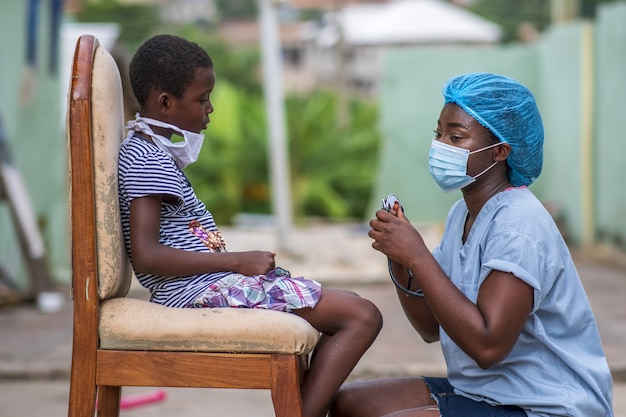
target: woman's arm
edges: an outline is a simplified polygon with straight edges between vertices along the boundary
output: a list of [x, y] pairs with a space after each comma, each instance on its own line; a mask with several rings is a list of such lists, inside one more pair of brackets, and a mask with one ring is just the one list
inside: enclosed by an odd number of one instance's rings
[[[420, 282], [434, 316], [452, 340], [482, 368], [486, 369], [498, 363], [508, 355], [518, 338], [531, 311], [533, 303], [533, 288], [512, 274], [493, 270], [480, 287], [476, 305], [468, 299], [443, 272], [433, 257], [429, 259], [415, 260], [414, 272], [416, 281]], [[418, 264], [423, 266], [416, 269]]]
[[420, 235], [408, 222], [404, 221], [401, 214], [395, 216], [382, 210], [376, 213], [376, 218], [369, 223], [372, 227], [370, 235], [374, 240], [373, 247], [382, 252], [400, 264], [407, 265], [413, 273], [415, 285], [421, 287], [434, 318], [456, 344], [475, 360], [480, 367], [487, 368], [501, 361], [510, 351], [514, 345], [532, 308], [533, 302], [533, 288], [511, 274], [498, 271], [492, 271], [480, 288], [477, 303], [471, 302], [453, 283], [445, 274], [424, 243]]
[[131, 250], [135, 272], [165, 276], [182, 276], [221, 271], [231, 271], [241, 273], [245, 275], [255, 275], [264, 274], [274, 268], [274, 253], [266, 251], [232, 252], [226, 252], [214, 253], [187, 251], [166, 246], [159, 243], [160, 218], [161, 206], [163, 199], [161, 194], [132, 199], [130, 207], [130, 234]]
[[[406, 316], [409, 321], [414, 328], [426, 342], [431, 343], [439, 340], [439, 325], [434, 316], [425, 298], [414, 297], [408, 295], [399, 289], [396, 289], [399, 301]], [[400, 285], [407, 289], [408, 277], [407, 268], [404, 266], [392, 261], [392, 266], [394, 274]], [[416, 282], [412, 282], [411, 290], [415, 291], [418, 287]]]
[[[427, 343], [439, 341], [439, 324], [433, 315], [427, 302], [424, 298], [415, 297], [408, 295], [400, 289], [396, 288], [399, 300], [406, 317], [414, 328]], [[418, 287], [416, 282], [412, 282], [411, 288], [409, 288], [409, 275], [406, 266], [398, 262], [389, 257], [391, 261], [391, 267], [397, 284], [406, 289], [416, 291]], [[416, 233], [409, 221], [404, 215], [404, 211], [398, 200], [394, 198], [391, 202], [388, 197], [383, 204], [383, 210], [400, 219], [412, 230]], [[369, 237], [373, 237], [371, 231]], [[373, 247], [377, 249], [374, 242]]]

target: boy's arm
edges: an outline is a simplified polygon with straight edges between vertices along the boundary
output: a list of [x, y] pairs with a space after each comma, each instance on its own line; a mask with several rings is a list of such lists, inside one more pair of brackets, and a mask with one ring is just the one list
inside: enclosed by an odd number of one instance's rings
[[160, 218], [162, 195], [152, 195], [133, 199], [130, 206], [130, 239], [133, 264], [136, 272], [164, 276], [184, 276], [221, 271], [229, 271], [236, 272], [246, 275], [258, 275], [266, 273], [275, 267], [274, 253], [266, 251], [228, 252], [211, 253], [188, 251], [165, 246], [159, 243]]

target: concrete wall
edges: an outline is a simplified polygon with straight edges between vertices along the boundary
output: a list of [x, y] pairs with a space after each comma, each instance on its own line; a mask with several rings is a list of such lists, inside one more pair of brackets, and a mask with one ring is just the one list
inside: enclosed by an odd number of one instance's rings
[[[12, 156], [13, 164], [24, 180], [36, 219], [43, 236], [50, 271], [54, 278], [63, 282], [69, 282], [68, 261], [68, 231], [66, 146], [64, 121], [59, 106], [59, 71], [50, 67], [52, 54], [51, 1], [40, 1], [36, 10], [37, 22], [34, 28], [36, 50], [34, 66], [26, 63], [28, 0], [0, 1], [0, 111]], [[29, 284], [13, 222], [6, 201], [0, 200], [0, 264], [22, 287]]]
[[400, 198], [410, 219], [417, 222], [443, 222], [451, 203], [461, 197], [459, 192], [444, 195], [431, 177], [428, 168], [428, 152], [443, 102], [441, 90], [446, 81], [453, 75], [476, 71], [488, 71], [509, 75], [531, 86], [537, 83], [533, 69], [537, 54], [533, 47], [515, 46], [503, 48], [491, 47], [426, 47], [397, 50], [388, 54], [385, 65], [381, 99], [381, 127], [385, 142], [382, 148], [379, 178], [375, 193], [379, 200], [373, 204], [379, 204], [383, 194], [394, 193]]
[[486, 71], [508, 75], [527, 85], [536, 96], [545, 127], [544, 167], [542, 175], [531, 188], [562, 222], [563, 230], [571, 243], [586, 246], [605, 241], [626, 250], [626, 189], [623, 184], [623, 157], [626, 153], [626, 141], [620, 137], [621, 121], [626, 113], [626, 27], [622, 24], [626, 19], [626, 3], [616, 3], [600, 8], [596, 22], [577, 22], [553, 27], [545, 33], [541, 40], [534, 44], [488, 47], [415, 48], [393, 50], [386, 56], [381, 97], [381, 127], [385, 140], [378, 169], [380, 173], [371, 208], [377, 208], [381, 197], [389, 193], [398, 194], [410, 219], [415, 222], [444, 222], [451, 203], [462, 196], [459, 192], [443, 194], [428, 173], [428, 157], [429, 145], [443, 101], [441, 89], [448, 77], [465, 72]]
[[593, 217], [595, 224], [595, 230], [599, 240], [621, 247], [626, 249], [626, 187], [624, 183], [626, 166], [626, 136], [624, 129], [626, 114], [626, 3], [609, 5], [601, 9], [598, 17], [601, 24], [596, 27], [593, 53], [598, 63], [594, 69], [594, 85], [595, 92], [594, 105], [594, 146], [592, 150], [594, 195], [595, 203]]

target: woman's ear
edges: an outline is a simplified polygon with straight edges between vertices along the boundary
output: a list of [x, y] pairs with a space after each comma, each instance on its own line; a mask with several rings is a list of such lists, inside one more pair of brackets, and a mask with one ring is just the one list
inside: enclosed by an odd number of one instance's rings
[[509, 156], [511, 151], [511, 147], [508, 143], [504, 142], [502, 142], [498, 144], [500, 145], [494, 147], [493, 150], [494, 161], [500, 162], [506, 160], [508, 156]]

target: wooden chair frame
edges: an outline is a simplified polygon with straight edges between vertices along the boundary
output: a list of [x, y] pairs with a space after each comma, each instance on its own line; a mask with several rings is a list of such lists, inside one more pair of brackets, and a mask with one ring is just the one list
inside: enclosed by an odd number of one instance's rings
[[269, 389], [277, 417], [302, 417], [300, 385], [307, 368], [308, 354], [203, 352], [102, 349], [99, 333], [101, 302], [98, 285], [98, 256], [104, 256], [98, 252], [95, 194], [92, 119], [92, 66], [99, 43], [93, 36], [85, 35], [77, 40], [70, 85], [68, 113], [68, 142], [70, 166], [72, 296], [74, 305], [73, 344], [68, 417], [94, 416], [96, 408], [99, 416], [119, 416], [121, 386], [190, 387], [249, 389]]

